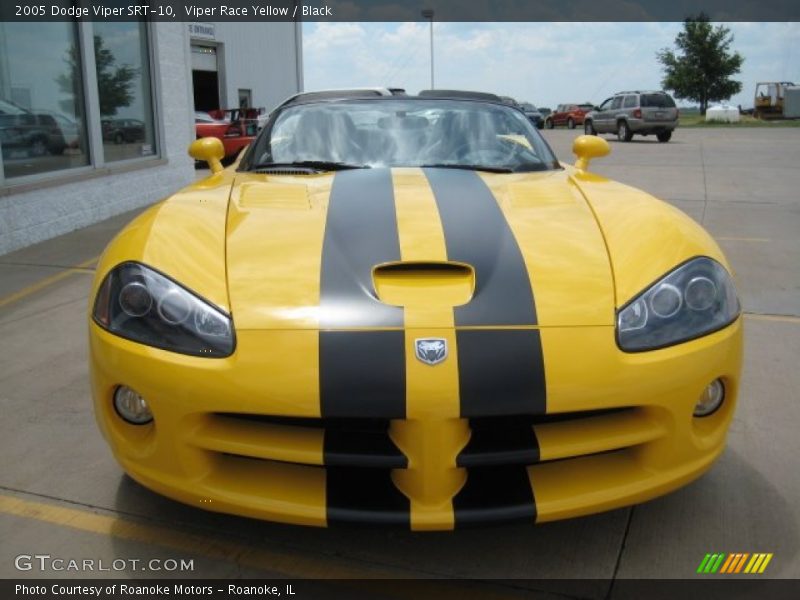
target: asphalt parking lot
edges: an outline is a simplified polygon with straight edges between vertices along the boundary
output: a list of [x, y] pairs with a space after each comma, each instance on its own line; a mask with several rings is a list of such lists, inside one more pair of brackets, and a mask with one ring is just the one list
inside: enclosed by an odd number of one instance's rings
[[[800, 128], [679, 129], [667, 145], [639, 136], [630, 144], [609, 139], [612, 155], [592, 163], [593, 171], [644, 189], [682, 209], [711, 232], [732, 261], [745, 314], [745, 368], [740, 400], [725, 454], [707, 475], [678, 492], [642, 505], [578, 519], [535, 526], [523, 523], [435, 534], [364, 528], [314, 529], [259, 522], [209, 513], [161, 498], [124, 477], [97, 431], [91, 409], [87, 371], [86, 324], [87, 298], [94, 263], [105, 244], [132, 215], [124, 215], [72, 234], [0, 257], [0, 338], [4, 352], [0, 368], [0, 577], [163, 577], [462, 578], [488, 580], [492, 594], [514, 597], [535, 584], [511, 579], [576, 578], [554, 598], [618, 598], [608, 578], [692, 578], [706, 552], [766, 552], [775, 554], [763, 577], [800, 578], [800, 435], [800, 369]], [[107, 572], [17, 571], [14, 558], [21, 554], [97, 560], [171, 558], [195, 559], [193, 572], [141, 571], [137, 565]], [[561, 160], [572, 162], [571, 143], [580, 131], [555, 130], [543, 132]]]

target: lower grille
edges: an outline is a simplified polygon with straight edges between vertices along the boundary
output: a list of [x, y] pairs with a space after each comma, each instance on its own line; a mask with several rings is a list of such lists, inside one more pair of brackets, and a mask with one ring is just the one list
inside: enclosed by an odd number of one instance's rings
[[268, 416], [239, 413], [214, 413], [208, 417], [193, 438], [195, 445], [204, 449], [242, 457], [315, 465], [381, 468], [389, 469], [407, 467], [407, 459], [392, 442], [388, 435], [389, 421], [378, 419], [324, 419]]
[[664, 433], [663, 428], [640, 409], [633, 407], [532, 416], [470, 418], [471, 440], [457, 458], [457, 464], [461, 467], [479, 467], [505, 465], [532, 465], [539, 462], [571, 458], [617, 450], [651, 441]]
[[[575, 489], [582, 503], [593, 489], [588, 482], [598, 473], [627, 473], [633, 480], [646, 482], [651, 475], [637, 467], [636, 457], [642, 445], [666, 435], [666, 427], [658, 414], [639, 406], [615, 409], [531, 416], [473, 418], [468, 421], [470, 438], [461, 451], [448, 460], [420, 463], [419, 456], [410, 461], [392, 440], [389, 431], [415, 422], [380, 419], [278, 417], [239, 413], [216, 413], [204, 415], [191, 436], [192, 444], [208, 453], [210, 469], [206, 481], [222, 497], [249, 498], [260, 514], [283, 510], [284, 497], [315, 498], [326, 506], [322, 515], [314, 503], [296, 505], [297, 519], [322, 519], [329, 524], [335, 521], [368, 522], [409, 526], [412, 502], [416, 502], [418, 519], [428, 517], [438, 526], [452, 516], [456, 526], [513, 519], [537, 520], [542, 506], [548, 516], [562, 510], [563, 499], [551, 500], [533, 493], [543, 481], [545, 489]], [[424, 504], [431, 489], [422, 484], [432, 474], [437, 486], [460, 471], [463, 482], [442, 496], [443, 502]], [[417, 439], [413, 427], [398, 437], [398, 444]], [[465, 422], [454, 419], [453, 427]], [[415, 525], [424, 528], [424, 520]]]

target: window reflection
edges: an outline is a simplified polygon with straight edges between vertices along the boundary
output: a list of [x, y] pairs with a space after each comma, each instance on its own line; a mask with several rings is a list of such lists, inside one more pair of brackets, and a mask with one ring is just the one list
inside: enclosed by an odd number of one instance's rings
[[83, 108], [84, 104], [80, 59], [77, 42], [77, 26], [73, 23], [0, 23], [0, 146], [5, 178], [12, 178], [88, 165], [88, 147]]
[[124, 23], [98, 22], [94, 25], [94, 43], [98, 90], [101, 118], [101, 128], [105, 161], [110, 162], [152, 155], [156, 152], [154, 123], [151, 96], [146, 24], [136, 22]]

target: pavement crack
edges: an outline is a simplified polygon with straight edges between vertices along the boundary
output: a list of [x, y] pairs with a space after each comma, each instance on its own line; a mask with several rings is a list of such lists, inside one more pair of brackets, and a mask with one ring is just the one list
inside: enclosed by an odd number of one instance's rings
[[747, 311], [743, 311], [743, 314], [747, 316], [762, 316], [766, 317], [787, 318], [800, 318], [800, 315], [791, 314], [787, 313], [777, 313], [761, 312]]
[[611, 598], [620, 567], [623, 554], [624, 553], [631, 526], [634, 513], [636, 507], [634, 504], [630, 509], [625, 529], [616, 562], [607, 593], [604, 600], [610, 600]]
[[92, 273], [95, 271], [95, 267], [85, 266], [80, 266], [61, 264], [40, 263], [34, 262], [28, 262], [6, 261], [0, 260], [0, 266], [11, 266], [32, 267], [36, 267], [58, 269], [65, 269], [79, 271], [84, 271]]

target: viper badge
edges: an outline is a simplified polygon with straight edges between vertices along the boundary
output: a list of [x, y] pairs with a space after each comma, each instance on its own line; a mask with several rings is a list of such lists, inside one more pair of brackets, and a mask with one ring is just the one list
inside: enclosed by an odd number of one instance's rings
[[424, 363], [432, 366], [442, 362], [447, 358], [447, 343], [446, 339], [440, 338], [424, 338], [415, 340], [415, 353], [417, 358]]

